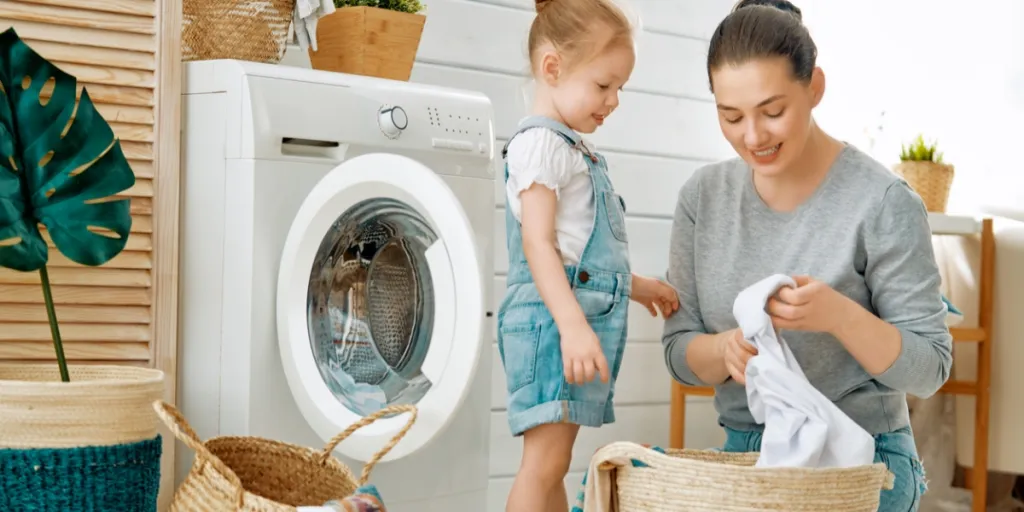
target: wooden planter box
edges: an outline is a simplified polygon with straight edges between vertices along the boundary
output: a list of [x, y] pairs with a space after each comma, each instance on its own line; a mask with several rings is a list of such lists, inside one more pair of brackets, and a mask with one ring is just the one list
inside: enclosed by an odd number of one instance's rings
[[319, 20], [317, 26], [317, 39], [318, 51], [308, 50], [313, 69], [369, 76], [405, 81], [409, 80], [425, 22], [425, 16], [371, 7], [343, 7]]

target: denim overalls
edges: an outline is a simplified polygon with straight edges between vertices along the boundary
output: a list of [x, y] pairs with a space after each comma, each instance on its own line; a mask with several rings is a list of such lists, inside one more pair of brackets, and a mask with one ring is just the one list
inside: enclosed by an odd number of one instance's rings
[[[883, 462], [895, 476], [894, 489], [881, 491], [878, 512], [916, 512], [919, 508], [921, 498], [926, 489], [923, 467], [919, 459], [914, 439], [908, 426], [889, 433], [875, 435], [875, 463]], [[761, 451], [762, 432], [752, 431], [740, 431], [725, 427], [726, 439], [723, 450], [727, 452], [738, 452]]]
[[[599, 339], [610, 370], [611, 378], [608, 383], [602, 383], [599, 377], [584, 385], [568, 385], [564, 375], [559, 331], [535, 285], [523, 251], [521, 225], [506, 208], [506, 238], [509, 260], [506, 295], [498, 311], [498, 348], [505, 370], [507, 385], [507, 413], [510, 429], [515, 436], [541, 424], [566, 423], [595, 427], [614, 422], [613, 399], [615, 380], [619, 372], [625, 341], [631, 284], [624, 202], [614, 191], [608, 175], [605, 158], [584, 148], [579, 135], [564, 125], [549, 118], [534, 116], [524, 120], [512, 138], [530, 128], [550, 129], [565, 139], [567, 144], [583, 152], [593, 186], [595, 213], [593, 228], [578, 265], [565, 267], [566, 276], [588, 322]], [[502, 154], [504, 158], [508, 147], [507, 142]], [[506, 164], [505, 177], [507, 182], [508, 169]]]

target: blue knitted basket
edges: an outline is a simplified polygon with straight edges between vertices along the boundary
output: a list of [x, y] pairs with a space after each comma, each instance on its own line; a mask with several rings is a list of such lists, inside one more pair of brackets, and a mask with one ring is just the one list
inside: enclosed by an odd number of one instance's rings
[[152, 439], [119, 445], [66, 448], [12, 449], [0, 449], [0, 511], [35, 512], [153, 512], [157, 510], [157, 499], [160, 483], [161, 435]]

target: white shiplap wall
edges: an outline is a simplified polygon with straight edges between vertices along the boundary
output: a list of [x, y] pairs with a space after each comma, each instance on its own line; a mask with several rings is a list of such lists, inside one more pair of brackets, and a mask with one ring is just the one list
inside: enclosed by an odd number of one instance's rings
[[[666, 269], [670, 226], [678, 190], [700, 164], [733, 156], [720, 133], [706, 82], [704, 63], [708, 35], [730, 8], [734, 0], [675, 1], [671, 0], [631, 0], [631, 4], [641, 17], [644, 29], [638, 39], [639, 58], [633, 77], [621, 96], [621, 106], [591, 138], [607, 156], [615, 185], [629, 207], [627, 222], [634, 271], [649, 275], [663, 275]], [[476, 90], [487, 94], [494, 103], [496, 144], [502, 146], [526, 112], [522, 92], [527, 82], [526, 35], [535, 12], [532, 0], [427, 0], [427, 21], [411, 81]], [[668, 437], [670, 379], [664, 368], [660, 320], [651, 318], [644, 309], [632, 307], [628, 343], [616, 393], [618, 421], [601, 429], [582, 429], [567, 483], [573, 496], [592, 453], [603, 444], [618, 440], [665, 445]], [[510, 437], [505, 415], [504, 376], [496, 348], [491, 356], [493, 369], [491, 426], [490, 511], [501, 511], [520, 459], [521, 440]], [[691, 398], [687, 416], [687, 445], [699, 447], [718, 445], [723, 438], [711, 403], [705, 398]], [[503, 237], [503, 195], [499, 181], [495, 190], [494, 224], [496, 231], [494, 307], [500, 302], [507, 262]], [[293, 47], [282, 64], [308, 66], [308, 59]], [[496, 170], [504, 164], [496, 160]]]

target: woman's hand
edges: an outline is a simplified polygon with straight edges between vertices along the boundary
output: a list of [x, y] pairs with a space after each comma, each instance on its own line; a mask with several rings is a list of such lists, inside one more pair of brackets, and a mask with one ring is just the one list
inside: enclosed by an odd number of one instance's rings
[[652, 316], [657, 316], [659, 311], [665, 319], [679, 309], [679, 299], [677, 291], [666, 283], [650, 277], [640, 276], [634, 274], [632, 278], [631, 293], [630, 298], [646, 307]]
[[768, 301], [767, 310], [776, 329], [822, 332], [835, 335], [852, 315], [851, 306], [860, 306], [832, 288], [827, 284], [807, 276], [793, 276], [798, 288], [785, 287], [781, 289]]
[[719, 334], [717, 341], [725, 363], [726, 368], [734, 380], [741, 384], [745, 385], [745, 369], [750, 358], [758, 354], [758, 349], [743, 338], [742, 332], [739, 327]]
[[599, 339], [591, 327], [584, 321], [565, 329], [560, 329], [561, 339], [560, 343], [562, 354], [564, 375], [567, 383], [581, 385], [593, 381], [596, 371], [600, 375], [601, 381], [607, 383], [610, 377], [607, 361], [602, 349]]

